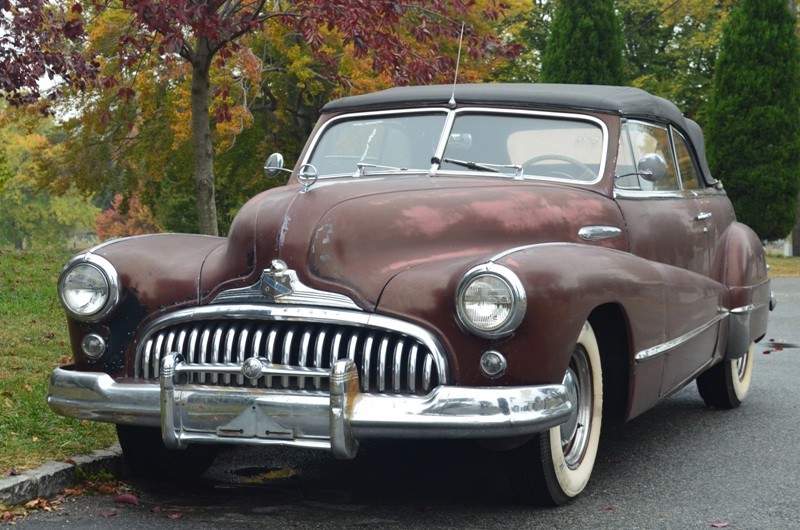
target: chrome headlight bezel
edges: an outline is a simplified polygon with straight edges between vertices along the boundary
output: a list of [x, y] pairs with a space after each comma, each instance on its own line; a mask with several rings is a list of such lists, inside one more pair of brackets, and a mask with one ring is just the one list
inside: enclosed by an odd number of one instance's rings
[[[61, 303], [70, 318], [83, 322], [97, 322], [103, 319], [112, 312], [119, 302], [120, 290], [119, 274], [110, 262], [101, 256], [90, 253], [77, 255], [64, 266], [58, 281], [58, 294]], [[101, 280], [96, 287], [102, 291], [101, 300], [93, 304], [91, 309], [83, 311], [77, 306], [70, 302], [70, 298], [66, 294], [67, 286], [70, 276], [76, 273], [79, 269], [83, 269]]]
[[[523, 320], [527, 307], [527, 299], [526, 292], [522, 283], [516, 274], [505, 266], [491, 262], [474, 267], [467, 272], [461, 280], [456, 291], [456, 309], [458, 320], [464, 329], [482, 338], [493, 339], [503, 338], [514, 332]], [[467, 307], [465, 296], [469, 288], [477, 281], [488, 277], [498, 285], [506, 289], [509, 300], [509, 307], [504, 318], [494, 325], [484, 326], [480, 325], [470, 318], [470, 312]], [[491, 303], [490, 299], [486, 300]]]

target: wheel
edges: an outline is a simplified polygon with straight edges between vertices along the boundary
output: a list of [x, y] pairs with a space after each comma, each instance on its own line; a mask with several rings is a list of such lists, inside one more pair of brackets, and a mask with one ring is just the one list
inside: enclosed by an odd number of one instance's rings
[[162, 441], [161, 431], [157, 428], [116, 424], [116, 428], [119, 441], [125, 461], [133, 475], [165, 481], [178, 482], [185, 482], [198, 478], [210, 467], [219, 450], [219, 446], [211, 445], [192, 445], [182, 450], [172, 450], [165, 447]]
[[755, 348], [755, 343], [751, 343], [747, 352], [741, 358], [733, 360], [724, 360], [697, 377], [697, 384], [699, 392], [706, 405], [713, 408], [730, 409], [738, 407], [746, 397], [751, 383]]
[[572, 500], [585, 489], [593, 469], [597, 454], [602, 420], [603, 398], [602, 374], [600, 353], [592, 327], [586, 322], [573, 352], [563, 383], [567, 387], [571, 401], [574, 406], [572, 414], [564, 424], [538, 434], [529, 442], [507, 453], [508, 461], [516, 487], [523, 500], [537, 504], [555, 506], [564, 504]]
[[527, 160], [522, 164], [523, 170], [529, 168], [533, 171], [532, 167], [539, 162], [547, 160], [554, 160], [566, 162], [580, 170], [579, 176], [577, 176], [566, 173], [554, 171], [552, 172], [567, 178], [582, 180], [594, 180], [597, 176], [596, 172], [585, 164], [569, 156], [554, 154], [549, 154], [547, 155], [540, 155]]

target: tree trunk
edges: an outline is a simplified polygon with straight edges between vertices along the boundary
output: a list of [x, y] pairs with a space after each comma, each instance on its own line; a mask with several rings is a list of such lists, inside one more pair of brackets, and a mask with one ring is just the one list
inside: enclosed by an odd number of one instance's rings
[[798, 221], [791, 233], [792, 241], [792, 256], [800, 256], [800, 197], [798, 197], [798, 204], [797, 208], [798, 216]]
[[211, 60], [207, 39], [199, 38], [197, 44], [192, 64], [191, 102], [192, 122], [192, 142], [195, 171], [194, 179], [198, 217], [198, 229], [201, 234], [218, 235], [218, 229], [215, 198], [215, 178], [213, 166], [213, 149], [209, 116], [210, 98], [210, 88], [209, 75]]

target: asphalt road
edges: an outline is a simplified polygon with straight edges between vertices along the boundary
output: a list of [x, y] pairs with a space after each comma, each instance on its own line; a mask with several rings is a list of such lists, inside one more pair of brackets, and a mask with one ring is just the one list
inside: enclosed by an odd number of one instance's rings
[[[748, 398], [739, 409], [731, 411], [707, 410], [693, 383], [651, 411], [625, 425], [606, 430], [602, 438], [599, 460], [587, 491], [577, 501], [558, 509], [536, 509], [516, 504], [501, 458], [467, 443], [364, 443], [355, 461], [337, 462], [326, 454], [304, 451], [238, 449], [222, 454], [201, 482], [186, 487], [131, 480], [140, 505], [115, 505], [113, 495], [87, 495], [68, 498], [56, 512], [38, 512], [15, 522], [23, 527], [138, 528], [190, 527], [219, 528], [224, 526], [281, 528], [356, 527], [397, 528], [447, 527], [478, 528], [800, 528], [800, 383], [800, 349], [788, 348], [777, 351], [762, 343], [757, 355], [753, 383]], [[772, 316], [766, 341], [800, 343], [800, 278], [780, 278], [773, 281], [779, 304]]]

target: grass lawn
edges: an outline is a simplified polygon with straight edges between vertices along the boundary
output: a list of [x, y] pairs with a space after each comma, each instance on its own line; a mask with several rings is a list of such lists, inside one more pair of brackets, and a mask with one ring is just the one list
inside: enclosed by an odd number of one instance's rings
[[[56, 281], [61, 268], [72, 254], [64, 251], [21, 251], [0, 249], [0, 338], [0, 474], [12, 469], [22, 470], [34, 467], [48, 460], [62, 460], [116, 443], [116, 436], [112, 425], [63, 418], [51, 412], [45, 401], [50, 372], [56, 366], [70, 362], [70, 356], [64, 315], [56, 294]], [[788, 258], [769, 256], [770, 276], [800, 276], [800, 258]]]
[[56, 281], [62, 266], [72, 253], [54, 250], [20, 251], [0, 248], [0, 382], [0, 473], [31, 468], [49, 460], [62, 460], [109, 446], [117, 440], [112, 425], [63, 418], [51, 412], [45, 401], [51, 371], [55, 366], [70, 362], [67, 333], [64, 314], [56, 296]]

